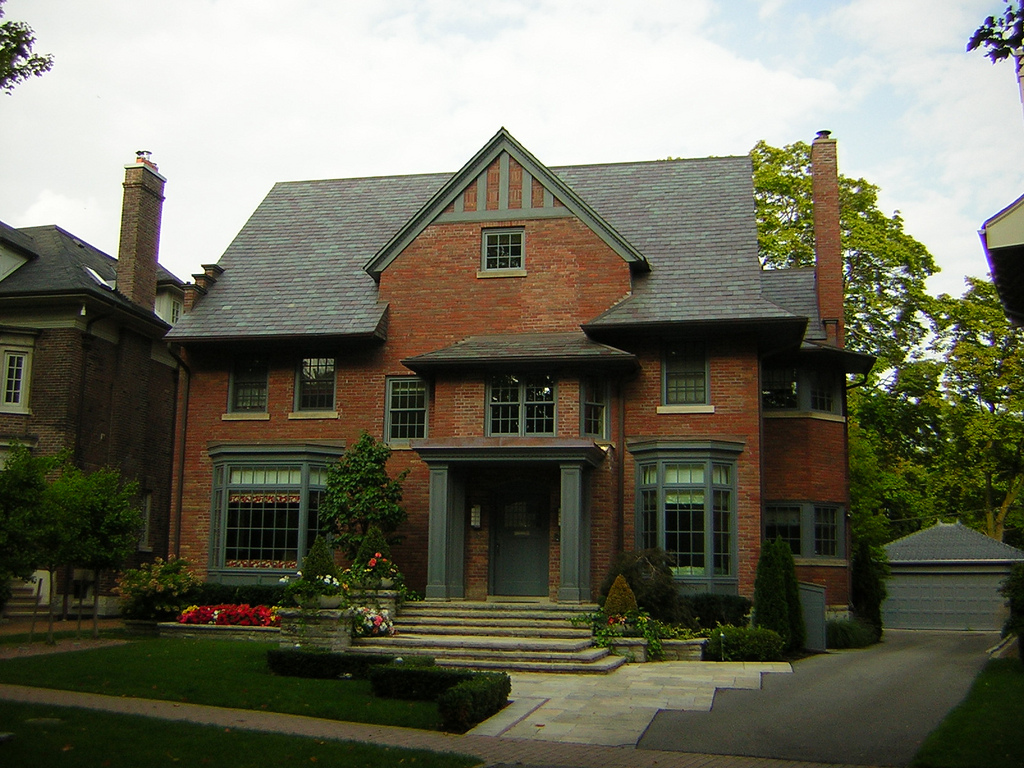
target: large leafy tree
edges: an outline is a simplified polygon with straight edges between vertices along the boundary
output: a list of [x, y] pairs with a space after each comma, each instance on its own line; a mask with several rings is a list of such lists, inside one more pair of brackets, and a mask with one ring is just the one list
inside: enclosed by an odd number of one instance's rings
[[1022, 102], [1024, 104], [1024, 72], [1022, 72], [1022, 49], [1024, 49], [1024, 0], [1020, 0], [1016, 5], [1007, 3], [1002, 14], [995, 16], [988, 16], [970, 38], [967, 45], [967, 50], [985, 49], [988, 57], [995, 63], [1012, 57], [1015, 64], [1015, 71]]
[[36, 557], [39, 529], [39, 512], [48, 487], [47, 476], [58, 464], [58, 458], [34, 456], [25, 446], [15, 445], [11, 449], [0, 475], [0, 584], [11, 578], [28, 579], [37, 566]]
[[[35, 54], [32, 49], [35, 43], [35, 36], [32, 28], [23, 22], [7, 21], [0, 24], [0, 90], [10, 95], [16, 85], [32, 76], [39, 76], [51, 69], [53, 64], [53, 56], [48, 54]], [[3, 4], [5, 0], [0, 0], [0, 20], [4, 15]]]

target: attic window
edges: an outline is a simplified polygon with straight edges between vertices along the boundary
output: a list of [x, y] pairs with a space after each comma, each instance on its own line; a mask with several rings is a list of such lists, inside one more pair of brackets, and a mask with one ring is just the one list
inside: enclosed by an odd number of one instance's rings
[[524, 270], [524, 232], [520, 229], [510, 230], [486, 230], [483, 234], [482, 270], [486, 272]]

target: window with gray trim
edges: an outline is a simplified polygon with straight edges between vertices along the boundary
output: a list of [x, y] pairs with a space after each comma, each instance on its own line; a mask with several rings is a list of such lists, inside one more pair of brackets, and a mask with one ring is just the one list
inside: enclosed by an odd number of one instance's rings
[[235, 569], [295, 569], [312, 544], [318, 529], [318, 508], [325, 489], [327, 466], [301, 459], [279, 459], [255, 456], [214, 463], [213, 512], [211, 519], [211, 558], [213, 567]]
[[487, 430], [489, 435], [502, 436], [555, 435], [555, 381], [550, 377], [541, 375], [528, 377], [506, 374], [492, 378], [488, 387], [488, 417]]
[[638, 464], [638, 538], [641, 548], [662, 547], [674, 562], [673, 573], [679, 578], [709, 581], [719, 578], [735, 576], [736, 528], [735, 485], [735, 462], [699, 457], [694, 454], [643, 460]]
[[842, 378], [836, 372], [829, 370], [800, 368], [794, 365], [765, 365], [762, 372], [762, 405], [765, 410], [783, 410], [810, 411], [840, 415], [842, 402], [841, 389]]
[[482, 270], [487, 271], [516, 270], [524, 269], [524, 232], [519, 228], [509, 230], [484, 230], [483, 235]]
[[843, 510], [840, 506], [810, 502], [786, 502], [766, 504], [764, 518], [764, 538], [771, 541], [780, 538], [788, 544], [794, 556], [801, 557], [841, 558], [845, 556], [845, 531], [843, 525]]
[[387, 379], [386, 435], [389, 441], [405, 441], [427, 437], [427, 409], [428, 401], [427, 384], [423, 379], [412, 377], [396, 377]]
[[702, 342], [687, 342], [676, 344], [665, 350], [663, 362], [663, 372], [662, 383], [663, 391], [662, 402], [666, 405], [703, 405], [709, 403], [707, 382], [708, 378], [708, 369], [705, 346]]
[[267, 412], [268, 368], [266, 361], [256, 358], [235, 361], [231, 378], [229, 398], [229, 412]]
[[582, 430], [584, 436], [604, 439], [608, 436], [607, 419], [607, 412], [608, 388], [606, 383], [594, 377], [586, 377], [580, 381]]
[[297, 375], [296, 398], [296, 410], [331, 411], [335, 409], [335, 357], [311, 357], [302, 359]]

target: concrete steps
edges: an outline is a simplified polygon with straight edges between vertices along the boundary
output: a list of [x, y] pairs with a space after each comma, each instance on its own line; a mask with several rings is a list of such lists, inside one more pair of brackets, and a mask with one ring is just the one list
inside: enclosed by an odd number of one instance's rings
[[[35, 585], [26, 583], [19, 580], [12, 580], [10, 584], [12, 589], [12, 595], [4, 609], [4, 617], [8, 619], [30, 619], [37, 604]], [[48, 608], [45, 602], [38, 602], [38, 616], [44, 618], [47, 614]]]
[[397, 635], [390, 638], [357, 638], [354, 645], [360, 652], [432, 655], [439, 665], [487, 670], [582, 673], [607, 673], [624, 663], [625, 658], [611, 655], [608, 650], [594, 646], [589, 628], [572, 626], [571, 619], [597, 609], [594, 605], [561, 604], [545, 602], [425, 602], [405, 604], [395, 621]]

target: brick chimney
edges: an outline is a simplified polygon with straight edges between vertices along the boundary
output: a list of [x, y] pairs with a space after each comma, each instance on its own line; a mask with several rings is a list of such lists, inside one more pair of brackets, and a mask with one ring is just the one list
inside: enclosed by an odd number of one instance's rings
[[117, 271], [117, 287], [120, 292], [136, 304], [150, 311], [154, 310], [156, 294], [158, 250], [164, 187], [166, 179], [158, 173], [157, 165], [151, 161], [149, 152], [141, 151], [137, 153], [136, 164], [126, 166]]
[[816, 279], [819, 315], [826, 333], [827, 343], [839, 347], [844, 347], [844, 270], [841, 238], [836, 140], [831, 138], [829, 131], [819, 131], [811, 146], [812, 185], [815, 243]]

